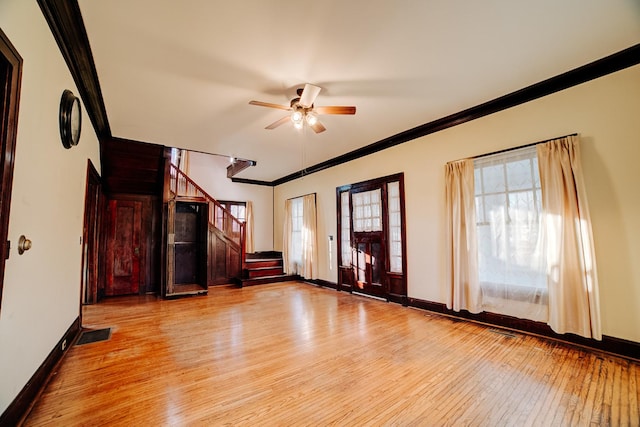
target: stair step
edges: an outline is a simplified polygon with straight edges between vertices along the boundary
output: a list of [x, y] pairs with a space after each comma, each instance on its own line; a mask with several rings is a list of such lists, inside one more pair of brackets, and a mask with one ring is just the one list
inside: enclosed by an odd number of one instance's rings
[[283, 266], [275, 266], [273, 267], [247, 268], [246, 272], [245, 277], [252, 278], [260, 277], [271, 276], [283, 275]]
[[300, 280], [300, 276], [296, 275], [286, 275], [282, 274], [284, 275], [279, 275], [259, 277], [255, 278], [246, 279], [242, 279], [240, 285], [242, 287], [281, 282], [288, 281]]
[[282, 267], [283, 263], [282, 258], [278, 259], [270, 259], [250, 260], [246, 260], [245, 263], [247, 269], [269, 268], [278, 267]]

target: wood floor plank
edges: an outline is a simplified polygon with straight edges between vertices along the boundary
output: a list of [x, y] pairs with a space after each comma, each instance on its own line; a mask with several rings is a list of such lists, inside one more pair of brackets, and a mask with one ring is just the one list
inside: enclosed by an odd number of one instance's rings
[[271, 425], [464, 425], [473, 426], [496, 425], [621, 425], [638, 426], [640, 363], [520, 333], [504, 336], [483, 325], [296, 282], [288, 282], [244, 288], [210, 287], [209, 295], [175, 300], [162, 300], [152, 296], [114, 298], [83, 309], [84, 328], [113, 328], [110, 340], [72, 347], [24, 423], [28, 426], [67, 425], [229, 425], [240, 426]]

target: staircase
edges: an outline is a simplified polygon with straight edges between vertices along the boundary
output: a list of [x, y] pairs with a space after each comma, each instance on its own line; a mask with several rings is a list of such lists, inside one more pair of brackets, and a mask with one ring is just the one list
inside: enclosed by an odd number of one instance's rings
[[179, 201], [200, 201], [208, 203], [209, 207], [208, 212], [209, 216], [208, 223], [208, 260], [207, 285], [225, 284], [231, 282], [239, 284], [242, 277], [242, 273], [245, 257], [245, 224], [237, 219], [215, 199], [209, 195], [190, 178], [178, 169], [175, 165], [171, 164], [169, 170], [168, 200]]
[[252, 254], [246, 254], [240, 287], [279, 282], [290, 280], [296, 280], [300, 277], [296, 275], [285, 275], [283, 269], [283, 261], [281, 252], [270, 251], [266, 252], [260, 252]]
[[208, 285], [224, 284], [232, 282], [237, 284], [241, 287], [301, 279], [296, 275], [285, 275], [283, 269], [283, 261], [281, 252], [269, 251], [247, 254], [245, 250], [245, 224], [234, 217], [192, 180], [174, 165], [170, 165], [169, 174], [169, 199], [178, 200], [186, 200], [201, 199], [209, 204], [209, 248]]

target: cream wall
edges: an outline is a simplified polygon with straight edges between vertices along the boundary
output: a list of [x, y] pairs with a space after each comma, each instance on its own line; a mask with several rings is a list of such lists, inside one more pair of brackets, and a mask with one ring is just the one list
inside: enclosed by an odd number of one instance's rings
[[[640, 71], [640, 66], [636, 66], [543, 98], [394, 147], [347, 164], [338, 166], [277, 187], [274, 193], [274, 236], [282, 236], [284, 200], [311, 192], [317, 192], [319, 239], [319, 279], [337, 282], [335, 243], [332, 252], [333, 266], [328, 263], [328, 235], [336, 235], [336, 187], [404, 171], [405, 184], [407, 240], [408, 292], [410, 297], [445, 303], [444, 164], [449, 161], [525, 144], [576, 132], [582, 137], [582, 158], [593, 229], [598, 267], [603, 334], [640, 343], [640, 189]], [[281, 238], [275, 238], [275, 247], [281, 251]]]
[[226, 169], [229, 164], [228, 158], [194, 152], [189, 152], [189, 176], [211, 196], [218, 200], [241, 201], [252, 201], [254, 216], [254, 248], [256, 252], [273, 250], [273, 187], [253, 185], [232, 182], [226, 175]]
[[[63, 148], [60, 141], [58, 119], [60, 98], [64, 89], [70, 89], [78, 96], [78, 91], [36, 1], [2, 0], [0, 4], [0, 26], [24, 60], [9, 230], [11, 245], [10, 258], [6, 264], [2, 305], [0, 309], [0, 414], [6, 409], [79, 315], [80, 297], [81, 246], [87, 161], [88, 157], [99, 169], [99, 152], [97, 139], [83, 107], [83, 128], [79, 145], [69, 150]], [[17, 241], [22, 234], [33, 241], [32, 250], [18, 256]]]

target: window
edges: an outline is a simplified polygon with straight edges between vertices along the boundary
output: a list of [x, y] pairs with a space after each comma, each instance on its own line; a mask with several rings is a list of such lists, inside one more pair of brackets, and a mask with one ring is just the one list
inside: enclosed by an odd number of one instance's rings
[[580, 148], [578, 135], [566, 136], [536, 143], [535, 147], [516, 149], [474, 159], [463, 159], [445, 164], [445, 197], [447, 213], [447, 279], [452, 290], [447, 295], [447, 308], [457, 311], [465, 309], [473, 313], [487, 311], [546, 323], [557, 333], [573, 333], [588, 338], [602, 339], [599, 310], [598, 285], [592, 234], [580, 162]]
[[362, 192], [352, 194], [353, 210], [353, 226], [355, 232], [363, 232], [382, 231], [382, 225], [381, 192], [379, 188], [375, 190]]
[[340, 193], [341, 237], [341, 265], [347, 267], [351, 265], [352, 250], [351, 247], [351, 237], [349, 197], [349, 191], [344, 191]]
[[219, 201], [220, 204], [231, 213], [231, 215], [235, 217], [238, 221], [242, 222], [246, 222], [246, 202], [226, 201]]
[[388, 205], [389, 225], [388, 230], [389, 250], [390, 272], [402, 273], [402, 228], [400, 205], [400, 195], [399, 182], [397, 181], [387, 183]]
[[297, 198], [291, 200], [291, 222], [292, 226], [291, 231], [291, 247], [290, 260], [299, 264], [302, 262], [302, 235], [303, 213], [303, 198]]
[[536, 320], [543, 320], [546, 316], [547, 284], [541, 225], [542, 213], [540, 180], [535, 146], [479, 158], [474, 161], [474, 181], [478, 261], [478, 276], [482, 292], [483, 310]]
[[317, 278], [317, 245], [316, 194], [312, 193], [304, 196], [285, 200], [285, 214], [283, 232], [283, 256], [284, 270], [286, 274], [297, 274], [305, 278], [313, 279]]

